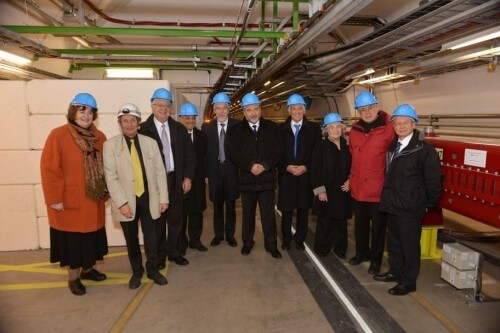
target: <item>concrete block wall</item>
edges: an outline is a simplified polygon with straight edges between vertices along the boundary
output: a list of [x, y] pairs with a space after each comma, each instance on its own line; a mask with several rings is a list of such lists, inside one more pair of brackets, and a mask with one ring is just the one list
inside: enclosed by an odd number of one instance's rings
[[[168, 81], [134, 80], [35, 80], [30, 82], [18, 81], [0, 81], [0, 112], [5, 120], [0, 123], [0, 194], [0, 208], [2, 213], [0, 220], [0, 251], [21, 250], [46, 248], [50, 246], [47, 212], [40, 182], [40, 157], [46, 138], [52, 129], [66, 123], [65, 115], [71, 99], [79, 92], [89, 92], [96, 98], [99, 110], [96, 125], [108, 138], [120, 133], [116, 116], [119, 106], [130, 101], [138, 105], [142, 112], [144, 120], [151, 113], [150, 96], [155, 89], [162, 87], [175, 91]], [[107, 206], [106, 223], [109, 246], [124, 245], [123, 235], [119, 223], [112, 221], [108, 202]]]

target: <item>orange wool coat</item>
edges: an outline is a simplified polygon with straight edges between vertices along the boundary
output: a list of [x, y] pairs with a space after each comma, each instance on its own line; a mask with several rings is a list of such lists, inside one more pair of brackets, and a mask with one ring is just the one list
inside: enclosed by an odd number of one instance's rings
[[[95, 231], [102, 228], [105, 223], [105, 200], [103, 199], [97, 202], [87, 197], [85, 193], [84, 157], [82, 149], [78, 147], [67, 126], [66, 125], [53, 129], [47, 139], [41, 157], [41, 172], [42, 186], [47, 207], [49, 223], [52, 228], [63, 231], [86, 233]], [[106, 139], [105, 135], [93, 125], [91, 125], [94, 133], [98, 139], [94, 147], [99, 151], [102, 159], [103, 144]], [[62, 203], [64, 204], [64, 210], [60, 212], [50, 208], [50, 204]]]

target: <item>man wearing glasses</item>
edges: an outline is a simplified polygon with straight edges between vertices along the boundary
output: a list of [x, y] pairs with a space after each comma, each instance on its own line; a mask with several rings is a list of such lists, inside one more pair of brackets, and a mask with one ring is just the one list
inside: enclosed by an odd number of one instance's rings
[[[156, 140], [160, 149], [167, 174], [168, 191], [170, 203], [169, 209], [162, 214], [156, 225], [158, 241], [158, 260], [160, 269], [165, 268], [165, 263], [168, 253], [168, 259], [179, 265], [188, 265], [188, 260], [181, 255], [179, 240], [182, 228], [183, 199], [191, 189], [191, 183], [195, 173], [195, 155], [193, 143], [185, 127], [170, 117], [170, 113], [173, 105], [173, 97], [168, 89], [160, 88], [155, 90], [151, 98], [152, 114], [141, 126], [140, 133]], [[166, 228], [168, 224], [168, 240], [166, 236]]]
[[386, 155], [394, 135], [394, 129], [388, 114], [379, 109], [377, 100], [373, 94], [365, 90], [357, 95], [355, 102], [355, 107], [361, 119], [353, 124], [349, 137], [349, 145], [352, 157], [350, 180], [350, 187], [355, 217], [355, 231], [356, 253], [348, 262], [352, 265], [358, 265], [365, 261], [370, 261], [369, 274], [379, 274], [384, 249], [386, 229], [386, 215], [379, 212], [380, 197], [385, 177]]

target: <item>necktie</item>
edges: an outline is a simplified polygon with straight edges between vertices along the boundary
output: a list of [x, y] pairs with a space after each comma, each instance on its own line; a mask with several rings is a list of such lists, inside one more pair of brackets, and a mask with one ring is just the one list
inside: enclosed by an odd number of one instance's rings
[[394, 150], [391, 161], [400, 153], [401, 143], [402, 142], [398, 142]]
[[194, 141], [193, 136], [193, 132], [188, 133], [190, 134], [190, 138], [193, 143]]
[[257, 134], [257, 125], [253, 125], [252, 127], [253, 127], [254, 134]]
[[134, 139], [131, 139], [131, 146], [130, 151], [134, 175], [135, 184], [136, 196], [139, 197], [144, 193], [144, 188], [143, 175], [139, 156], [134, 141]]
[[297, 156], [297, 144], [298, 136], [300, 128], [300, 124], [295, 124], [294, 127], [295, 127], [294, 140], [294, 158], [298, 157]]
[[166, 172], [170, 172], [172, 168], [170, 164], [170, 146], [169, 139], [167, 135], [165, 127], [167, 125], [163, 124], [162, 123], [161, 139], [163, 150], [163, 155], [164, 153]]
[[219, 160], [220, 162], [224, 162], [225, 160], [225, 152], [224, 148], [225, 136], [225, 129], [224, 131], [225, 124], [221, 123], [221, 125], [220, 123], [221, 129], [219, 137]]

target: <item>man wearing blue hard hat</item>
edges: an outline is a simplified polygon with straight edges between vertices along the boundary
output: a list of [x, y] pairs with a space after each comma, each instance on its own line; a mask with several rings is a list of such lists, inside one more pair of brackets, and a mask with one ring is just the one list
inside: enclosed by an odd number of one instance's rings
[[396, 135], [390, 146], [387, 156], [389, 163], [381, 196], [380, 209], [388, 214], [388, 236], [387, 247], [389, 255], [389, 269], [386, 273], [374, 275], [375, 280], [385, 282], [396, 282], [399, 283], [388, 291], [392, 295], [405, 295], [416, 290], [416, 282], [420, 268], [420, 249], [421, 223], [428, 208], [436, 206], [441, 193], [442, 181], [439, 156], [433, 146], [424, 140], [424, 134], [417, 130], [418, 117], [414, 108], [408, 104], [403, 104], [396, 108], [391, 118]]
[[[145, 122], [141, 124], [140, 133], [155, 139], [160, 149], [167, 174], [167, 179], [170, 205], [168, 210], [162, 214], [156, 224], [158, 241], [158, 259], [160, 268], [165, 269], [168, 252], [168, 260], [180, 265], [188, 265], [188, 260], [182, 255], [179, 240], [182, 229], [183, 198], [191, 189], [191, 183], [195, 175], [195, 165], [196, 159], [193, 144], [185, 127], [170, 117], [170, 113], [173, 107], [173, 99], [169, 90], [162, 88], [155, 90], [151, 98], [152, 113]], [[168, 240], [166, 236], [166, 226], [168, 226]]]
[[355, 107], [361, 119], [353, 124], [349, 137], [349, 145], [352, 157], [350, 180], [350, 187], [355, 218], [355, 231], [356, 253], [348, 262], [352, 265], [358, 265], [365, 261], [370, 261], [368, 272], [373, 275], [379, 273], [385, 245], [386, 223], [386, 216], [379, 211], [380, 196], [385, 176], [386, 156], [390, 144], [394, 136], [394, 130], [388, 114], [379, 109], [378, 102], [374, 95], [368, 91], [364, 91], [356, 96]]
[[245, 118], [241, 123], [237, 124], [228, 132], [226, 144], [229, 158], [237, 165], [240, 171], [240, 187], [242, 206], [242, 232], [243, 246], [241, 250], [242, 255], [249, 255], [254, 245], [255, 213], [257, 202], [259, 206], [266, 251], [271, 253], [272, 257], [279, 259], [281, 255], [277, 248], [277, 231], [274, 211], [275, 181], [276, 167], [282, 152], [280, 134], [277, 126], [274, 122], [261, 118], [261, 102], [255, 94], [249, 93], [242, 98], [242, 106]]
[[[280, 127], [280, 135], [283, 141], [283, 150], [282, 157], [278, 165], [279, 188], [277, 208], [282, 212], [281, 226], [283, 241], [281, 248], [285, 250], [290, 248], [292, 239], [295, 241], [296, 249], [305, 250], [304, 242], [307, 235], [309, 210], [312, 204], [311, 165], [312, 153], [315, 145], [321, 138], [321, 131], [318, 124], [310, 121], [305, 117], [306, 103], [303, 97], [298, 94], [292, 94], [288, 99], [287, 104], [289, 116]], [[296, 212], [296, 232], [292, 237], [292, 218], [294, 209]]]
[[232, 247], [237, 247], [237, 242], [235, 238], [236, 216], [235, 202], [239, 195], [239, 182], [238, 169], [227, 156], [225, 141], [227, 134], [239, 121], [228, 117], [229, 109], [231, 103], [228, 96], [224, 92], [220, 92], [214, 95], [211, 103], [215, 119], [202, 125], [202, 130], [207, 136], [207, 157], [206, 162], [209, 193], [209, 198], [213, 203], [213, 222], [214, 236], [210, 244], [212, 246], [217, 246], [225, 239], [228, 245]]
[[205, 134], [196, 128], [196, 119], [198, 115], [198, 110], [194, 104], [187, 102], [182, 105], [179, 114], [179, 120], [186, 128], [193, 143], [196, 157], [195, 177], [192, 182], [192, 188], [188, 195], [184, 200], [183, 207], [183, 226], [180, 238], [181, 246], [181, 253], [185, 253], [188, 246], [193, 249], [203, 252], [208, 251], [201, 241], [201, 236], [203, 229], [203, 212], [206, 208], [205, 179], [206, 172], [205, 167], [205, 162], [207, 146], [207, 139]]

